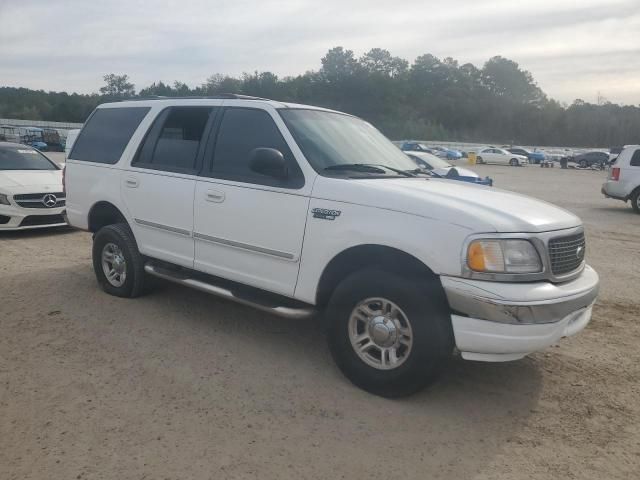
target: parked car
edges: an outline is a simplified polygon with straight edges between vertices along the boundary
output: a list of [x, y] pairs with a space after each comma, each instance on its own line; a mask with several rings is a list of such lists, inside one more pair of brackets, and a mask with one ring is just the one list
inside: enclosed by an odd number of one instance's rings
[[640, 145], [631, 145], [625, 147], [611, 165], [607, 179], [603, 185], [601, 190], [605, 197], [621, 200], [626, 202], [631, 200], [631, 205], [636, 213], [640, 213]]
[[72, 129], [67, 132], [67, 134], [65, 142], [65, 158], [68, 158], [70, 152], [80, 131], [80, 129]]
[[604, 168], [609, 162], [609, 154], [599, 151], [593, 151], [584, 153], [575, 156], [573, 160], [579, 167], [584, 168], [591, 167], [595, 165]]
[[501, 164], [515, 166], [521, 166], [529, 164], [526, 156], [511, 153], [505, 149], [493, 147], [480, 149], [475, 160], [479, 163], [494, 164]]
[[535, 164], [539, 164], [547, 159], [545, 153], [541, 151], [533, 151], [520, 147], [503, 147], [509, 152], [513, 154], [521, 155], [527, 157], [530, 163]]
[[559, 162], [563, 159], [568, 157], [566, 154], [563, 150], [555, 149], [548, 149], [550, 150], [545, 150], [545, 154], [547, 159], [554, 162]]
[[0, 231], [29, 229], [65, 225], [65, 221], [62, 214], [65, 206], [65, 196], [62, 186], [62, 172], [58, 166], [37, 150], [29, 146], [14, 143], [0, 142]]
[[432, 147], [432, 149], [440, 153], [435, 155], [452, 160], [457, 160], [463, 157], [463, 153], [457, 150], [443, 147], [439, 146]]
[[466, 360], [513, 361], [580, 331], [589, 323], [599, 284], [598, 274], [586, 264], [584, 230], [579, 217], [558, 207], [519, 194], [457, 182], [433, 180], [414, 173], [415, 164], [366, 121], [332, 110], [233, 95], [221, 95], [216, 98], [139, 100], [100, 105], [85, 123], [66, 163], [67, 211], [71, 225], [93, 233], [92, 261], [98, 283], [108, 294], [132, 298], [144, 293], [148, 274], [295, 320], [316, 315], [326, 323], [329, 346], [337, 365], [352, 382], [368, 391], [385, 396], [407, 395], [430, 383], [455, 348]]
[[410, 141], [408, 142], [404, 142], [401, 146], [401, 151], [424, 152], [429, 153], [436, 156], [441, 157], [446, 157], [446, 153], [435, 149], [426, 145], [422, 143]]
[[418, 168], [423, 169], [429, 172], [434, 176], [447, 179], [492, 186], [494, 181], [491, 178], [487, 177], [482, 178], [478, 174], [471, 170], [453, 165], [447, 161], [434, 155], [424, 152], [408, 152], [407, 154], [415, 163]]

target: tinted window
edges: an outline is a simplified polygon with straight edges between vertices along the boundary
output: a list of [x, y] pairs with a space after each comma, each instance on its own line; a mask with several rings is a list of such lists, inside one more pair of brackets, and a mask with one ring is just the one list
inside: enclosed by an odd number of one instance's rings
[[23, 145], [13, 145], [9, 146], [0, 146], [0, 171], [5, 170], [57, 170], [60, 169], [43, 155], [34, 149]]
[[173, 107], [164, 110], [158, 117], [147, 134], [141, 147], [132, 165], [144, 168], [188, 173], [192, 173], [196, 167], [198, 154], [212, 109], [208, 107]]
[[640, 149], [639, 149], [635, 151], [630, 161], [630, 166], [640, 166]]
[[[230, 108], [225, 111], [220, 126], [216, 142], [212, 171], [213, 176], [237, 181], [290, 188], [301, 188], [304, 183], [302, 172], [272, 118], [266, 111], [256, 109]], [[283, 154], [289, 170], [289, 178], [284, 180], [257, 173], [250, 169], [250, 153], [256, 148], [275, 148]]]
[[83, 128], [74, 144], [69, 156], [70, 159], [109, 164], [115, 164], [120, 158], [131, 137], [149, 110], [149, 107], [126, 107], [124, 108], [103, 108], [95, 110]]

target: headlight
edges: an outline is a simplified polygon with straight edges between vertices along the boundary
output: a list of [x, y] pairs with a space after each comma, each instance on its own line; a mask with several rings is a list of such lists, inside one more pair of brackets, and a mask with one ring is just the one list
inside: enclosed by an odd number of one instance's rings
[[482, 239], [472, 241], [468, 247], [467, 256], [467, 263], [470, 269], [477, 272], [496, 273], [536, 273], [542, 271], [542, 264], [538, 253], [532, 243], [527, 240], [515, 239]]
[[5, 205], [10, 205], [7, 195], [3, 194], [0, 194], [0, 204]]

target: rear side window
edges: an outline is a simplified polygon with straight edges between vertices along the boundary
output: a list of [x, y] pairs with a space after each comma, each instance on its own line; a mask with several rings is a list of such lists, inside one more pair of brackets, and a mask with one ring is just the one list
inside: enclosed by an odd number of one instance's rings
[[84, 126], [74, 144], [69, 156], [70, 159], [107, 164], [114, 164], [118, 162], [131, 137], [150, 109], [149, 107], [124, 107], [122, 108], [102, 108], [95, 110]]
[[[221, 178], [243, 182], [287, 188], [301, 188], [304, 184], [304, 177], [294, 157], [271, 116], [264, 110], [244, 108], [229, 108], [224, 112], [216, 142], [212, 170], [212, 175], [217, 178]], [[283, 154], [289, 170], [289, 178], [283, 180], [259, 174], [250, 169], [250, 152], [256, 148], [273, 148], [278, 150]]]
[[198, 155], [203, 144], [203, 140], [213, 109], [209, 107], [172, 107], [166, 109], [160, 114], [147, 134], [139, 151], [131, 165], [141, 168], [146, 168], [183, 173], [193, 173], [197, 168]]
[[640, 149], [637, 149], [634, 153], [630, 161], [630, 166], [640, 166]]

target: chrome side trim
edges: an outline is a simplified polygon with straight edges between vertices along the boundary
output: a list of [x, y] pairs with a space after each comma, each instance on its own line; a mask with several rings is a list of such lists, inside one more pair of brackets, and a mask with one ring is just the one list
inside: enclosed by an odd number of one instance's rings
[[191, 237], [191, 232], [187, 230], [169, 226], [136, 218], [133, 219], [139, 225], [166, 231], [189, 237]]
[[204, 234], [196, 232], [192, 235], [197, 239], [231, 247], [238, 248], [275, 257], [292, 261], [297, 260], [296, 255], [289, 253], [248, 244], [225, 239]]
[[317, 312], [312, 306], [306, 307], [294, 307], [271, 305], [266, 305], [255, 299], [236, 297], [232, 291], [203, 281], [176, 274], [170, 271], [151, 264], [146, 264], [144, 268], [146, 272], [157, 277], [211, 294], [245, 305], [285, 318], [300, 320], [312, 317]]

